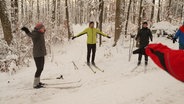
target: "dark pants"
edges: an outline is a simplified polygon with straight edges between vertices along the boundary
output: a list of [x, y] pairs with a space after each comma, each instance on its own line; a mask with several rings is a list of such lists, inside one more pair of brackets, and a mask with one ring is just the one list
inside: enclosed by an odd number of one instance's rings
[[[146, 47], [149, 43], [142, 43], [144, 44], [140, 44], [139, 48], [142, 49]], [[140, 54], [139, 53], [138, 60], [140, 63], [142, 59], [142, 55], [144, 54]], [[143, 55], [145, 56], [145, 62], [148, 62], [148, 56], [147, 55]]]
[[[144, 54], [139, 54], [138, 59], [138, 60], [140, 63], [142, 59], [142, 55]], [[143, 55], [145, 56], [145, 62], [149, 61], [148, 60], [148, 56], [147, 55]]]
[[184, 45], [183, 44], [179, 44], [179, 48], [180, 50], [184, 50]]
[[40, 77], [41, 74], [43, 70], [44, 66], [44, 57], [34, 57], [35, 62], [37, 69], [35, 75], [35, 77]]
[[92, 60], [91, 61], [94, 62], [95, 58], [96, 48], [96, 44], [87, 44], [87, 62], [90, 62], [91, 51], [92, 51]]

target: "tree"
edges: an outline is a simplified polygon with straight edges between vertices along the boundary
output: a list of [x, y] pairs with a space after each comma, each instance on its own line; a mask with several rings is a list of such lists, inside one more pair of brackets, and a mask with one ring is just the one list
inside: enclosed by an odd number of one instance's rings
[[128, 28], [129, 18], [130, 13], [130, 9], [132, 1], [133, 0], [129, 0], [129, 3], [128, 8], [126, 21], [125, 30], [125, 37], [127, 34], [128, 29], [127, 31]]
[[152, 0], [153, 6], [152, 4], [151, 16], [150, 21], [153, 22], [154, 17], [155, 5], [155, 0]]
[[180, 21], [183, 22], [184, 20], [183, 21], [184, 17], [183, 15], [184, 13], [184, 5], [182, 5], [181, 16], [180, 17]]
[[11, 12], [11, 21], [13, 29], [13, 33], [16, 33], [18, 20], [18, 0], [11, 0], [11, 9], [12, 7]]
[[161, 7], [161, 0], [159, 0], [158, 3], [158, 9], [157, 18], [157, 22], [160, 22], [160, 13], [161, 9], [160, 11]]
[[53, 26], [55, 24], [56, 16], [56, 0], [53, 0], [52, 4], [53, 2], [52, 7], [52, 20]]
[[[99, 8], [100, 13], [99, 20], [99, 28], [102, 32], [102, 25], [103, 19], [103, 15], [104, 1], [103, 0], [99, 0], [100, 3]], [[99, 42], [99, 46], [101, 46], [102, 42], [102, 36], [100, 34]]]
[[124, 11], [124, 7], [123, 3], [125, 3], [125, 0], [116, 0], [116, 8], [115, 23], [115, 33], [114, 42], [115, 42], [113, 46], [116, 46], [116, 44], [122, 32], [123, 22], [123, 16], [122, 18]]
[[9, 18], [8, 19], [8, 14], [6, 6], [6, 4], [5, 0], [1, 0], [0, 5], [0, 14], [1, 16], [0, 17], [3, 29], [4, 37], [4, 38], [8, 45], [10, 45], [11, 42], [13, 37], [12, 34], [11, 24]]
[[65, 18], [67, 23], [68, 35], [68, 39], [70, 39], [71, 35], [69, 23], [69, 15], [68, 4], [68, 0], [65, 0], [65, 6], [66, 10], [65, 8], [66, 12], [66, 18]]
[[21, 17], [23, 20], [24, 16], [24, 0], [21, 0]]
[[40, 9], [39, 4], [40, 3], [39, 0], [37, 0], [37, 18], [39, 23], [40, 17], [40, 10], [39, 7]]
[[142, 3], [143, 5], [143, 0], [140, 0], [140, 2], [139, 9], [140, 7], [139, 11], [138, 22], [138, 32], [140, 30], [141, 26], [142, 13], [143, 8]]
[[136, 21], [136, 14], [137, 12], [136, 11], [137, 7], [136, 9], [137, 5], [135, 4], [137, 4], [137, 0], [133, 0], [133, 4], [132, 11], [133, 13], [132, 17], [132, 21], [135, 25]]
[[[168, 4], [169, 2], [167, 9], [167, 15], [166, 20], [170, 22], [171, 24], [171, 17], [170, 19], [171, 11], [170, 13], [171, 7], [171, 5], [172, 1], [170, 0], [169, 0]], [[159, 5], [160, 8], [160, 3]], [[160, 0], [158, 1], [160, 2]]]
[[57, 0], [57, 25], [60, 26], [61, 22], [61, 14], [62, 16], [61, 11], [61, 4], [60, 0]]

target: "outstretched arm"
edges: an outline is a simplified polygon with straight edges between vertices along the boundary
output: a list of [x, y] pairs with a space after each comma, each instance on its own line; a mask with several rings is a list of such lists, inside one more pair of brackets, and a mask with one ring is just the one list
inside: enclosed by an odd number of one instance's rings
[[31, 33], [27, 27], [22, 27], [21, 30], [25, 32], [29, 37], [35, 38], [39, 36], [38, 34], [34, 34], [32, 31]]
[[75, 36], [75, 37], [79, 37], [87, 33], [87, 30], [88, 28], [82, 31], [82, 32]]
[[106, 34], [102, 32], [98, 29], [97, 28], [97, 32], [98, 34], [103, 36], [106, 37], [110, 38], [111, 37]]

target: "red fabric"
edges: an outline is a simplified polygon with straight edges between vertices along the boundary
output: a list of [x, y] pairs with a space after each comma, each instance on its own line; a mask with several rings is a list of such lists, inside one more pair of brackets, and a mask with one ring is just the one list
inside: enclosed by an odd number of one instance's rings
[[184, 34], [184, 25], [179, 28], [181, 32], [183, 32]]
[[184, 51], [182, 50], [173, 50], [164, 45], [160, 44], [150, 44], [146, 47], [145, 51], [147, 55], [151, 57], [151, 58], [155, 63], [156, 64], [161, 68], [164, 69], [160, 62], [158, 58], [158, 56], [157, 56], [151, 52], [151, 49], [155, 50], [153, 51], [158, 51], [164, 54], [165, 64], [168, 71], [170, 75], [171, 75], [177, 79], [183, 82], [184, 82]]

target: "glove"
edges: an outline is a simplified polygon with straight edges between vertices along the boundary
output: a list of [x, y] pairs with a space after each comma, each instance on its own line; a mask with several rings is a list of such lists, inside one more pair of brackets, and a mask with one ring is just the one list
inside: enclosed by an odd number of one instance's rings
[[106, 37], [110, 39], [112, 37], [108, 36]]
[[77, 37], [75, 36], [71, 38], [73, 39], [71, 40], [73, 40]]
[[177, 42], [176, 38], [171, 39], [173, 40], [173, 43]]
[[27, 27], [23, 27], [20, 29], [26, 33], [26, 34], [30, 33], [29, 29]]

